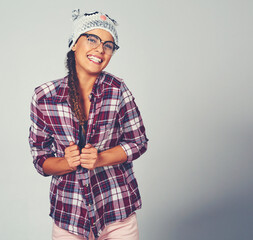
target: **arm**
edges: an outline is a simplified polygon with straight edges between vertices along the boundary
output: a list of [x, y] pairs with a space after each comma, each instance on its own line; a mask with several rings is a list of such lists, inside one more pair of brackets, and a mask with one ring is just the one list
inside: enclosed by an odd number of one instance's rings
[[47, 175], [63, 175], [71, 172], [74, 171], [69, 165], [66, 159], [65, 158], [55, 157], [51, 157], [46, 159], [43, 165], [43, 172]]
[[70, 142], [70, 146], [65, 149], [65, 153], [64, 157], [60, 158], [61, 157], [53, 157], [46, 159], [43, 165], [43, 170], [45, 174], [50, 175], [62, 175], [75, 171], [80, 164], [80, 156], [79, 147], [72, 142]]
[[91, 144], [87, 144], [82, 150], [81, 157], [80, 162], [81, 160], [81, 166], [90, 170], [92, 170], [96, 168], [97, 167], [109, 166], [119, 164], [124, 162], [127, 160], [127, 156], [121, 146], [119, 146], [119, 145], [105, 151], [98, 153], [96, 148], [94, 148]]
[[121, 88], [121, 93], [122, 91], [119, 107], [119, 123], [123, 130], [123, 134], [119, 144], [125, 152], [127, 156], [127, 162], [131, 162], [136, 159], [140, 157], [147, 149], [148, 138], [146, 136], [145, 129], [142, 118], [140, 112], [130, 91], [127, 87], [123, 81]]
[[119, 113], [119, 123], [122, 129], [123, 129], [123, 133], [120, 140], [119, 145], [105, 151], [98, 153], [96, 149], [90, 144], [88, 144], [82, 149], [81, 160], [81, 166], [88, 169], [93, 169], [97, 167], [114, 165], [116, 164], [120, 164], [124, 162], [130, 162], [138, 158], [145, 152], [147, 148], [147, 144], [148, 140], [145, 133], [145, 128], [143, 124], [141, 116], [137, 106], [131, 93], [123, 83], [122, 86], [122, 93], [120, 101], [118, 115]]
[[44, 176], [48, 176], [49, 175], [45, 174], [42, 167], [46, 159], [50, 158], [55, 156], [54, 155], [53, 142], [54, 140], [49, 130], [45, 121], [44, 122], [44, 117], [39, 105], [37, 101], [37, 95], [36, 92], [33, 96], [31, 104], [31, 113], [30, 111], [31, 125], [29, 131], [29, 141], [32, 157], [33, 155], [33, 162], [34, 166], [38, 172], [39, 173]]
[[31, 117], [32, 123], [30, 128], [29, 137], [29, 141], [33, 158], [33, 162], [36, 169], [40, 174], [44, 176], [55, 175], [62, 175], [76, 170], [78, 165], [80, 165], [80, 154], [78, 146], [73, 143], [75, 142], [70, 142], [70, 146], [66, 147], [64, 157], [55, 157], [54, 150], [54, 140], [45, 120], [43, 113], [41, 109], [44, 105], [39, 104], [37, 100], [37, 96], [36, 92], [33, 96], [31, 104]]
[[122, 148], [122, 147], [119, 145], [105, 151], [99, 153], [98, 156], [98, 166], [108, 166], [118, 164], [120, 164], [126, 161], [127, 160], [127, 156], [125, 152]]

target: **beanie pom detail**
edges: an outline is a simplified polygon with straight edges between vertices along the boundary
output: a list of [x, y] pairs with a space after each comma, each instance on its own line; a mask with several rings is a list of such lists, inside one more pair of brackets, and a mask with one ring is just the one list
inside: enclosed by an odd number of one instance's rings
[[72, 11], [72, 21], [75, 21], [80, 15], [80, 9], [76, 9]]

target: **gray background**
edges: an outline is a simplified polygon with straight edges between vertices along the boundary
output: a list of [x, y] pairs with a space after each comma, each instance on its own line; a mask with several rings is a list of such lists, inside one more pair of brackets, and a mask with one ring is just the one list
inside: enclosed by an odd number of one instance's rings
[[244, 240], [253, 239], [253, 191], [252, 158], [253, 154], [252, 69], [253, 42], [252, 23], [253, 1], [249, 0], [159, 0], [155, 1], [133, 0], [122, 1], [118, 0], [69, 1], [63, 0], [45, 1], [15, 1], [1, 1], [0, 5], [1, 43], [0, 48], [1, 56], [0, 65], [1, 87], [0, 91], [1, 105], [1, 162], [0, 233], [1, 239], [40, 240], [50, 239], [52, 222], [48, 215], [49, 211], [49, 179], [38, 175], [33, 166], [27, 139], [30, 122], [29, 115], [30, 100], [35, 87], [45, 82], [63, 77], [67, 73], [64, 66], [67, 49], [67, 42], [71, 29], [71, 10], [78, 7], [86, 11], [101, 10], [119, 22], [120, 49], [114, 56], [106, 70], [124, 79], [134, 95], [141, 111], [150, 141], [148, 152], [134, 163], [135, 170], [143, 200], [143, 209], [138, 212], [140, 239], [151, 240], [161, 239], [176, 240]]

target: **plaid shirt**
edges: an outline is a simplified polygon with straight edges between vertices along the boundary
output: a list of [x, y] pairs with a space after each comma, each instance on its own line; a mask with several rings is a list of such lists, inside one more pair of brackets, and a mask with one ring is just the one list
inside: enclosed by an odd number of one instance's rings
[[[104, 151], [118, 145], [122, 147], [127, 156], [127, 162], [111, 166], [99, 167], [93, 170], [88, 170], [79, 166], [76, 171], [60, 176], [52, 176], [50, 188], [50, 215], [58, 226], [70, 232], [87, 238], [91, 228], [96, 238], [100, 235], [105, 226], [113, 222], [126, 218], [141, 207], [141, 200], [137, 182], [134, 176], [132, 161], [136, 159], [146, 151], [148, 139], [145, 134], [145, 130], [140, 113], [135, 103], [134, 98], [122, 80], [106, 72], [102, 72], [96, 81], [89, 97], [91, 102], [86, 139], [86, 143], [91, 143], [99, 152]], [[48, 157], [64, 157], [64, 150], [71, 140], [78, 144], [79, 123], [70, 108], [68, 90], [68, 77], [46, 83], [35, 89], [31, 105], [31, 117], [32, 123], [30, 129], [29, 141], [34, 165], [38, 172], [44, 176], [48, 176], [43, 171], [42, 165]]]

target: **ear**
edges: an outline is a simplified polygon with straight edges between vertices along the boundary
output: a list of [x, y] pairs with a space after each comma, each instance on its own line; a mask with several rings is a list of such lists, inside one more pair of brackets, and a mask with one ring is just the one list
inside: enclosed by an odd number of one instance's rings
[[72, 47], [72, 51], [75, 51], [76, 49], [76, 44]]

